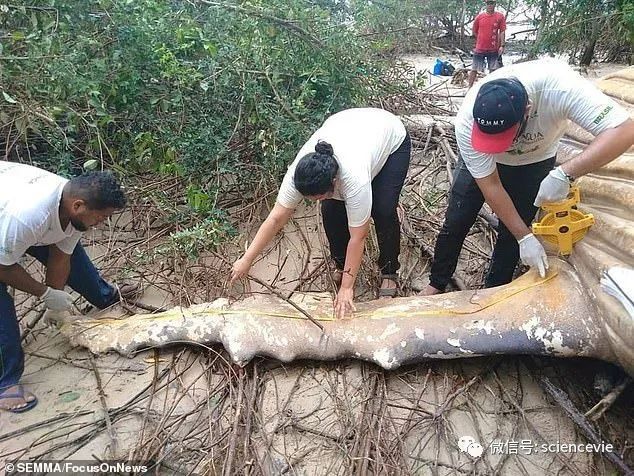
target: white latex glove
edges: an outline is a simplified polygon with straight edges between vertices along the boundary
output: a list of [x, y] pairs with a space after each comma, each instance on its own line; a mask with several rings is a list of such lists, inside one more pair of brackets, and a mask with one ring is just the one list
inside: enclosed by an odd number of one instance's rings
[[543, 247], [537, 238], [531, 233], [518, 240], [521, 261], [526, 265], [538, 269], [540, 277], [544, 278], [549, 267], [547, 256]]
[[63, 290], [58, 290], [47, 286], [47, 289], [41, 297], [45, 304], [47, 308], [53, 310], [58, 311], [62, 311], [67, 310], [71, 308], [73, 303], [73, 299], [71, 295]]
[[570, 183], [566, 175], [560, 167], [556, 167], [555, 169], [551, 170], [547, 176], [542, 180], [533, 205], [540, 206], [544, 203], [561, 201], [567, 197], [570, 187]]

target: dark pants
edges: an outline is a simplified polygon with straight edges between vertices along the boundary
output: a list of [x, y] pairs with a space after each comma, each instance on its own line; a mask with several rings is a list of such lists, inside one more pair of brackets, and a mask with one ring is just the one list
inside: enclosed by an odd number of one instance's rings
[[[400, 226], [397, 213], [398, 200], [406, 177], [411, 155], [411, 141], [408, 133], [404, 140], [395, 152], [390, 155], [380, 172], [372, 181], [372, 206], [371, 215], [374, 221], [380, 255], [378, 260], [378, 264], [382, 274], [394, 274], [400, 267], [398, 259], [400, 252]], [[337, 269], [343, 270], [345, 262], [347, 248], [350, 237], [345, 206], [345, 201], [330, 199], [321, 201], [321, 208], [324, 226], [330, 247], [331, 257], [335, 262]]]
[[[456, 268], [462, 245], [484, 202], [484, 198], [477, 184], [461, 159], [454, 173], [454, 181], [450, 194], [445, 220], [436, 242], [430, 278], [430, 284], [441, 291], [445, 289]], [[498, 164], [497, 168], [502, 184], [509, 195], [524, 223], [529, 227], [538, 209], [533, 204], [541, 182], [553, 167], [555, 162], [555, 156], [544, 161], [522, 166], [510, 166]], [[500, 220], [498, 228], [498, 234], [490, 266], [485, 282], [486, 287], [497, 286], [511, 282], [519, 257], [519, 246], [515, 238]]]
[[500, 55], [496, 52], [478, 53], [473, 52], [473, 57], [472, 70], [484, 73], [485, 69], [485, 60], [490, 73], [499, 68], [503, 66]]
[[[20, 331], [13, 300], [8, 292], [6, 284], [0, 282], [0, 393], [9, 387], [18, 383], [24, 370], [24, 354], [22, 349]], [[118, 292], [101, 277], [84, 250], [82, 246], [78, 243], [71, 257], [71, 266], [69, 278], [67, 284], [91, 303], [98, 308], [103, 309], [118, 301]], [[26, 252], [45, 265], [47, 263], [49, 250], [48, 246], [30, 247]]]

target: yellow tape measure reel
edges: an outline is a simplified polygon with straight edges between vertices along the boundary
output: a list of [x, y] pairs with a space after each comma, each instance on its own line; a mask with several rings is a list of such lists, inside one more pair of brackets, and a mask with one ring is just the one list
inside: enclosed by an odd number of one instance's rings
[[541, 217], [537, 222], [532, 224], [532, 228], [533, 234], [542, 236], [545, 241], [557, 246], [560, 255], [571, 255], [573, 244], [581, 240], [594, 223], [594, 218], [592, 214], [585, 214], [578, 210], [577, 206], [580, 201], [580, 196], [579, 187], [570, 187], [570, 191], [566, 199], [558, 202], [543, 204], [539, 213]]

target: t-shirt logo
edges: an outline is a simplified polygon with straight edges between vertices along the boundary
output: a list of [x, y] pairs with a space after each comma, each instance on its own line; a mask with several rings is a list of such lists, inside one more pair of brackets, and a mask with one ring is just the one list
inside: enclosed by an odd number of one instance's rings
[[508, 154], [517, 156], [527, 154], [535, 151], [539, 149], [539, 145], [537, 145], [533, 147], [528, 149], [522, 149], [518, 147], [507, 151]]
[[612, 105], [608, 105], [594, 120], [593, 122], [595, 125], [600, 123], [605, 117], [613, 108], [613, 106]]
[[529, 142], [527, 143], [538, 141], [540, 141], [544, 139], [544, 137], [542, 133], [538, 131], [539, 132], [524, 132], [522, 135], [523, 142]]

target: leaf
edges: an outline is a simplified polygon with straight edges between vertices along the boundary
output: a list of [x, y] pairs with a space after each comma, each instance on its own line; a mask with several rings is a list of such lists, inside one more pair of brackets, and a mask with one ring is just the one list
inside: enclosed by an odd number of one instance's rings
[[78, 392], [70, 391], [64, 393], [60, 395], [60, 400], [63, 402], [68, 403], [76, 400], [80, 398], [80, 394]]
[[83, 166], [84, 170], [89, 171], [97, 170], [99, 166], [99, 161], [95, 159], [91, 159], [84, 162]]
[[15, 104], [17, 103], [17, 101], [4, 91], [2, 93], [4, 98], [8, 103]]
[[218, 51], [218, 47], [215, 43], [209, 42], [205, 42], [203, 46], [204, 49], [212, 56], [216, 55]]

